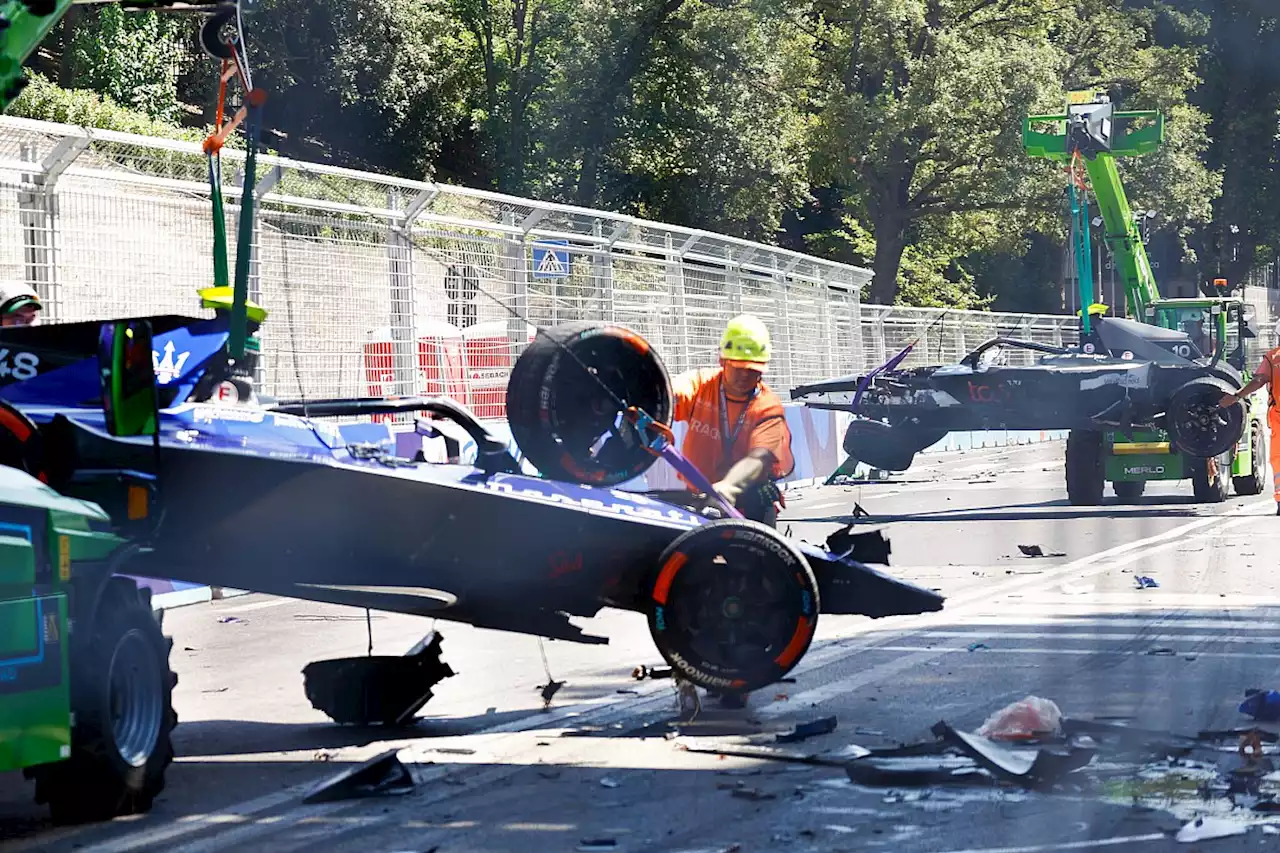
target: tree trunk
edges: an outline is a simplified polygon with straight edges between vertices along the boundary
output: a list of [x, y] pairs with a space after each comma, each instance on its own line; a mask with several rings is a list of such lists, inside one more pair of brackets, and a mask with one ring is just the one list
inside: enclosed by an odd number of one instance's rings
[[903, 253], [906, 245], [904, 225], [898, 219], [887, 217], [881, 221], [875, 223], [875, 233], [876, 247], [873, 262], [873, 276], [869, 302], [878, 305], [893, 305], [898, 293], [898, 277]]

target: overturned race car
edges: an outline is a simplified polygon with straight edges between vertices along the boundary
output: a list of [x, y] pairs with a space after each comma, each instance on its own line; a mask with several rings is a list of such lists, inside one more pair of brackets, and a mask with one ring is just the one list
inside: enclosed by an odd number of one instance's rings
[[[1109, 430], [1166, 429], [1176, 449], [1193, 457], [1210, 459], [1231, 451], [1243, 434], [1246, 416], [1243, 403], [1219, 408], [1221, 398], [1245, 385], [1240, 372], [1217, 353], [1200, 353], [1188, 334], [1120, 318], [1095, 317], [1091, 332], [1080, 344], [1062, 347], [1008, 338], [989, 339], [956, 364], [898, 369], [891, 368], [804, 385], [793, 389], [791, 398], [813, 408], [847, 411], [856, 416], [845, 433], [843, 447], [853, 460], [887, 471], [907, 470], [917, 454], [956, 431], [1005, 430], [1073, 430], [1068, 447], [1068, 490], [1074, 477], [1088, 477], [1101, 459], [1070, 459], [1073, 447], [1084, 447], [1082, 439]], [[1040, 354], [1028, 365], [1000, 364], [998, 356], [1011, 348]]]
[[[778, 681], [797, 665], [810, 646], [820, 613], [900, 616], [940, 610], [944, 600], [936, 593], [893, 578], [862, 560], [887, 563], [887, 545], [879, 534], [836, 534], [824, 548], [790, 539], [763, 525], [723, 516], [692, 492], [683, 498], [617, 489], [656, 462], [652, 440], [619, 405], [669, 423], [673, 396], [664, 362], [640, 335], [619, 325], [580, 323], [542, 331], [517, 360], [508, 388], [509, 426], [524, 460], [465, 407], [449, 398], [265, 401], [225, 406], [210, 401], [227, 382], [245, 380], [227, 365], [228, 311], [209, 319], [171, 316], [0, 329], [0, 344], [32, 370], [0, 379], [0, 462], [26, 471], [64, 494], [95, 500], [141, 548], [122, 572], [409, 614], [576, 642], [603, 643], [569, 621], [610, 607], [644, 613], [658, 651], [685, 680], [723, 694], [746, 693]], [[307, 669], [307, 690], [313, 704], [340, 722], [403, 723], [453, 671], [440, 661], [440, 638], [431, 634], [396, 666], [375, 657], [318, 662]], [[417, 434], [443, 439], [450, 448], [444, 463], [400, 456], [386, 424], [349, 422], [374, 414], [415, 415]], [[474, 462], [462, 462], [461, 445], [474, 447]], [[184, 353], [181, 366], [160, 353]]]

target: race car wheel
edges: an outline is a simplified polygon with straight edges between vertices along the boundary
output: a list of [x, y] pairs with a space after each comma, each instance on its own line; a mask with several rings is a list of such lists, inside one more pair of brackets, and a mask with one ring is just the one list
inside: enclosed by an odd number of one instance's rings
[[48, 478], [44, 464], [44, 452], [41, 433], [35, 424], [23, 412], [4, 401], [0, 401], [0, 464], [23, 471], [47, 484]]
[[884, 471], [904, 471], [911, 467], [916, 451], [924, 448], [912, 446], [919, 437], [910, 432], [900, 433], [898, 428], [879, 421], [856, 419], [848, 427], [843, 442], [843, 449], [855, 460]]
[[1207, 503], [1220, 503], [1226, 501], [1229, 495], [1231, 453], [1229, 452], [1210, 459], [1188, 459], [1192, 472], [1193, 495], [1198, 502]]
[[1178, 388], [1171, 397], [1166, 416], [1168, 430], [1177, 450], [1191, 456], [1204, 459], [1215, 457], [1229, 451], [1237, 444], [1244, 428], [1245, 412], [1243, 402], [1221, 409], [1217, 404], [1223, 396], [1237, 390], [1225, 381], [1210, 377], [1199, 377]]
[[609, 487], [639, 476], [656, 461], [633, 425], [623, 417], [626, 407], [637, 407], [658, 421], [669, 425], [674, 410], [668, 371], [659, 356], [640, 335], [618, 324], [575, 323], [542, 330], [516, 362], [507, 389], [507, 412], [512, 433], [521, 451], [544, 477]]
[[683, 678], [703, 688], [720, 693], [749, 693], [781, 680], [805, 654], [813, 638], [820, 609], [818, 584], [803, 554], [788, 540], [759, 523], [731, 519], [708, 523], [681, 535], [663, 552], [648, 588], [648, 618], [651, 635], [662, 656]]
[[1105, 469], [1103, 457], [1104, 447], [1102, 434], [1096, 431], [1072, 430], [1067, 437], [1065, 465], [1067, 490], [1070, 503], [1077, 506], [1095, 506], [1101, 504], [1105, 487]]
[[56, 823], [75, 823], [104, 820], [149, 811], [156, 796], [164, 789], [164, 775], [174, 756], [170, 735], [177, 723], [171, 695], [178, 678], [168, 664], [173, 640], [165, 636], [153, 611], [150, 590], [118, 576], [109, 580], [87, 630], [72, 635], [71, 688], [74, 722], [70, 759], [30, 768], [36, 782], [36, 801], [48, 804]]
[[1261, 493], [1265, 486], [1264, 439], [1260, 422], [1254, 421], [1250, 427], [1251, 468], [1248, 475], [1233, 478], [1232, 483], [1235, 494], [1242, 496], [1253, 496]]
[[1116, 497], [1123, 501], [1134, 501], [1141, 497], [1145, 491], [1145, 481], [1117, 481], [1112, 484]]

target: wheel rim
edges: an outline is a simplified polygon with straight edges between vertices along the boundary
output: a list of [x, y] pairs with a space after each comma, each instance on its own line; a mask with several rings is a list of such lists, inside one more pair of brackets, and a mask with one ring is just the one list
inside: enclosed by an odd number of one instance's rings
[[[601, 473], [627, 472], [649, 459], [639, 434], [625, 418], [612, 394], [627, 404], [641, 407], [658, 420], [665, 422], [668, 416], [664, 394], [665, 381], [659, 369], [636, 357], [633, 347], [624, 340], [603, 337], [575, 345], [575, 357], [563, 356], [558, 375], [551, 383], [548, 425], [566, 455], [578, 466], [588, 466]], [[591, 374], [584, 376], [583, 364]]]
[[1217, 444], [1222, 433], [1231, 427], [1231, 420], [1224, 411], [1207, 401], [1199, 401], [1187, 406], [1176, 422], [1178, 434], [1183, 437], [1184, 441], [1192, 445], [1193, 450], [1210, 448]]
[[762, 661], [775, 659], [795, 634], [799, 614], [794, 580], [779, 572], [770, 571], [761, 556], [740, 548], [732, 548], [732, 554], [705, 554], [694, 556], [684, 567], [672, 588], [672, 600], [678, 603], [671, 624], [689, 655], [719, 673], [739, 672], [759, 666]]
[[114, 743], [120, 758], [130, 766], [139, 767], [145, 764], [153, 752], [159, 737], [163, 716], [160, 666], [152, 648], [140, 632], [135, 630], [122, 637], [112, 656], [109, 674], [109, 709]]

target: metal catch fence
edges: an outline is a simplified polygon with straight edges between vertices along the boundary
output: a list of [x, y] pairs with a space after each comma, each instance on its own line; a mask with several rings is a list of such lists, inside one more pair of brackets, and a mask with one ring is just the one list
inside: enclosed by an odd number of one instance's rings
[[[260, 157], [249, 294], [271, 314], [262, 331], [261, 392], [281, 398], [440, 393], [457, 397], [483, 417], [501, 417], [509, 369], [537, 326], [581, 320], [611, 320], [631, 326], [652, 342], [672, 373], [714, 363], [719, 334], [730, 315], [749, 310], [770, 324], [777, 352], [768, 382], [782, 393], [798, 384], [848, 373], [882, 361], [923, 332], [910, 364], [953, 360], [996, 333], [1060, 344], [1071, 333], [1072, 317], [954, 311], [935, 310], [860, 305], [858, 294], [871, 272], [748, 241], [597, 211], [270, 157]], [[199, 145], [6, 117], [0, 119], [0, 224], [0, 276], [30, 282], [45, 300], [47, 322], [165, 312], [200, 313], [194, 291], [213, 282], [211, 208], [206, 160]], [[225, 150], [222, 166], [229, 234], [234, 235], [242, 192], [242, 153]]]

